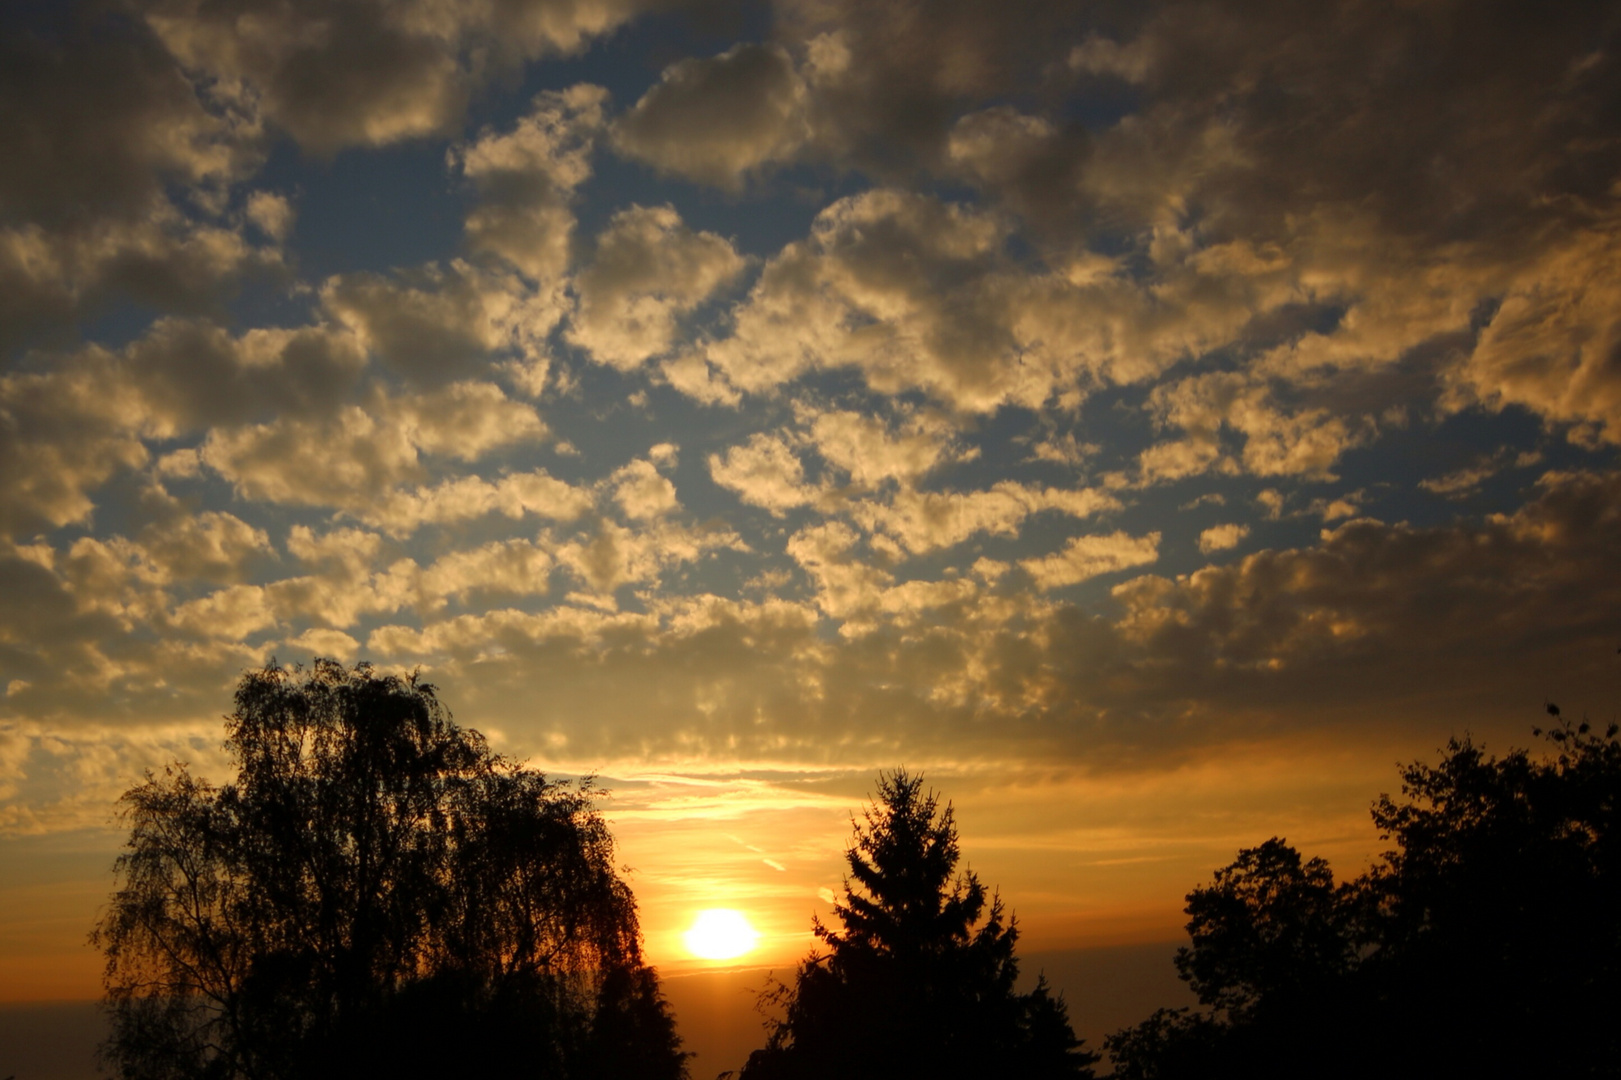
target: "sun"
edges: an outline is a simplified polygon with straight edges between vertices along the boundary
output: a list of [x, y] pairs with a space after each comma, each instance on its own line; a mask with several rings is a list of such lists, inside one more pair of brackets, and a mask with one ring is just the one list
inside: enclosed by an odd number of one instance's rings
[[698, 911], [691, 928], [684, 933], [685, 944], [692, 955], [703, 959], [720, 960], [736, 958], [754, 950], [760, 936], [741, 912], [731, 909], [717, 908]]

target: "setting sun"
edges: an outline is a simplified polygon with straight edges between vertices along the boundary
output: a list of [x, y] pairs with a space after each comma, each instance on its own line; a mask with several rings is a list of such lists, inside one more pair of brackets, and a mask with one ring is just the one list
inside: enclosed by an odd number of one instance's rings
[[741, 912], [730, 909], [706, 909], [698, 913], [690, 929], [685, 932], [684, 939], [688, 950], [695, 956], [703, 959], [720, 960], [736, 958], [754, 950], [760, 936]]

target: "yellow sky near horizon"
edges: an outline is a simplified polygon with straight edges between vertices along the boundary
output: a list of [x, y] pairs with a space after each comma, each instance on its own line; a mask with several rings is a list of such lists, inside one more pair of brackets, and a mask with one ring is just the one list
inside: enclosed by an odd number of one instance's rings
[[[1322, 737], [1240, 746], [1164, 771], [1087, 775], [1071, 768], [924, 767], [930, 785], [953, 804], [961, 838], [963, 865], [997, 890], [1020, 923], [1021, 953], [1180, 940], [1183, 895], [1244, 848], [1281, 834], [1307, 854], [1327, 857], [1341, 876], [1359, 874], [1382, 848], [1366, 813], [1376, 794], [1396, 788], [1395, 765], [1383, 746], [1356, 751]], [[616, 840], [618, 859], [636, 895], [648, 961], [669, 975], [742, 966], [788, 969], [813, 949], [812, 916], [836, 925], [827, 896], [842, 895], [843, 851], [851, 840], [850, 816], [861, 812], [873, 775], [842, 768], [791, 775], [738, 777], [734, 771], [631, 773], [601, 781], [610, 794], [600, 803]], [[67, 864], [86, 876], [0, 886], [0, 1001], [73, 1000], [98, 997], [100, 962], [84, 937], [111, 888], [116, 833], [80, 835], [80, 853]], [[761, 934], [756, 949], [732, 960], [710, 961], [692, 957], [682, 938], [698, 911], [718, 907], [740, 910]]]

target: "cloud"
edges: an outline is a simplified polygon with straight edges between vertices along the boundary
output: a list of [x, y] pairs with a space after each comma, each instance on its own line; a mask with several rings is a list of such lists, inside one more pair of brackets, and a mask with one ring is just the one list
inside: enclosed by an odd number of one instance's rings
[[473, 549], [449, 552], [421, 572], [420, 588], [430, 608], [440, 607], [449, 599], [465, 600], [473, 596], [544, 594], [548, 590], [553, 558], [545, 549], [531, 542], [519, 540], [489, 543]]
[[335, 627], [351, 628], [363, 617], [412, 609], [424, 617], [443, 610], [448, 604], [487, 600], [492, 597], [544, 595], [548, 590], [555, 561], [546, 545], [517, 538], [449, 551], [425, 566], [409, 558], [397, 558], [380, 567], [377, 537], [346, 530], [320, 537], [296, 528], [290, 544], [315, 573], [276, 580], [264, 585], [232, 585], [178, 605], [171, 615], [159, 609], [153, 616], [156, 623], [196, 637], [236, 640], [301, 623], [316, 622], [312, 632], [286, 639], [312, 649], [321, 641], [340, 643], [349, 635], [333, 633]]
[[143, 555], [162, 571], [166, 578], [236, 583], [246, 576], [251, 562], [275, 554], [265, 530], [250, 525], [231, 514], [218, 511], [202, 511], [193, 515], [182, 512], [167, 522], [153, 524], [142, 530], [138, 539]]
[[61, 341], [60, 328], [123, 297], [164, 310], [214, 310], [246, 274], [280, 270], [279, 237], [262, 246], [248, 242], [228, 191], [258, 163], [257, 133], [251, 121], [209, 108], [160, 43], [142, 29], [81, 12], [54, 34], [39, 33], [25, 21], [9, 20], [0, 35], [0, 142], [14, 150], [0, 167], [0, 351], [28, 341]]
[[801, 460], [780, 437], [756, 433], [744, 444], [729, 448], [724, 454], [711, 454], [708, 459], [709, 471], [716, 484], [735, 492], [743, 502], [765, 508], [780, 517], [787, 510], [813, 503], [821, 496], [823, 490], [806, 484]]
[[943, 465], [976, 457], [979, 451], [956, 444], [954, 425], [935, 415], [916, 413], [904, 417], [895, 434], [882, 419], [847, 409], [808, 413], [800, 419], [809, 419], [809, 438], [823, 459], [849, 476], [851, 484], [870, 489], [889, 479], [909, 483]]
[[292, 230], [296, 212], [290, 200], [284, 195], [262, 190], [249, 193], [244, 205], [244, 215], [250, 223], [269, 239], [279, 242], [284, 241]]
[[633, 520], [650, 520], [680, 509], [675, 487], [668, 479], [661, 475], [651, 460], [638, 459], [615, 471], [610, 480], [615, 489], [614, 498], [626, 515]]
[[236, 337], [209, 322], [161, 318], [142, 336], [117, 352], [93, 345], [58, 359], [43, 371], [15, 371], [0, 378], [0, 530], [22, 530], [42, 524], [58, 526], [85, 519], [93, 507], [89, 494], [119, 472], [144, 466], [150, 456], [144, 440], [180, 438], [215, 424], [237, 423], [276, 412], [288, 418], [329, 416], [342, 404], [364, 365], [364, 356], [348, 336], [319, 327], [249, 331]]
[[807, 111], [817, 149], [831, 159], [888, 178], [940, 163], [947, 135], [966, 101], [1013, 97], [1040, 89], [1044, 73], [1065, 58], [1074, 14], [1072, 6], [1049, 2], [1026, 3], [1015, 10], [994, 10], [963, 0], [921, 8], [910, 5], [869, 5], [840, 0], [829, 3], [794, 0], [779, 9], [779, 36], [800, 44], [807, 61], [803, 76], [810, 90]]
[[458, 259], [444, 266], [432, 264], [388, 275], [363, 272], [332, 277], [320, 289], [323, 308], [384, 364], [418, 385], [432, 385], [486, 374], [495, 355], [514, 354], [543, 381], [547, 362], [544, 339], [564, 314], [560, 298], [545, 292], [533, 293], [515, 275], [484, 271]]
[[251, 160], [232, 121], [207, 110], [184, 75], [156, 40], [134, 27], [117, 34], [110, 26], [87, 20], [54, 41], [13, 21], [0, 34], [0, 129], [8, 145], [28, 151], [9, 155], [0, 169], [0, 205], [8, 217], [34, 221], [54, 230], [88, 220], [135, 220], [146, 217], [163, 196], [163, 184], [199, 185], [229, 180]]
[[483, 2], [451, 5], [403, 5], [376, 0], [351, 2], [243, 0], [224, 8], [198, 0], [147, 0], [146, 21], [186, 69], [205, 75], [214, 95], [229, 106], [262, 116], [310, 151], [327, 156], [346, 146], [380, 146], [408, 139], [453, 134], [474, 91], [493, 75], [514, 71], [521, 62], [549, 54], [573, 52], [634, 16], [636, 5], [616, 0], [586, 0], [557, 4]]
[[735, 190], [750, 172], [790, 157], [809, 134], [802, 111], [805, 89], [788, 51], [777, 45], [742, 44], [709, 59], [685, 59], [665, 69], [660, 79], [614, 126], [614, 145], [623, 153], [647, 162], [662, 171]]
[[51, 230], [33, 222], [0, 229], [0, 349], [8, 350], [24, 342], [59, 338], [53, 331], [72, 321], [95, 313], [117, 298], [125, 298], [166, 311], [215, 313], [247, 275], [281, 269], [281, 252], [274, 246], [253, 246], [245, 240], [237, 223], [218, 224], [189, 217], [167, 202], [155, 202], [146, 215], [126, 220], [91, 220], [63, 230]]
[[220, 745], [217, 716], [158, 721], [139, 725], [109, 723], [71, 726], [55, 722], [26, 721], [0, 724], [0, 835], [10, 838], [106, 828], [108, 808], [145, 770], [159, 770], [175, 760], [189, 760], [205, 775], [221, 775], [226, 763]]
[[718, 549], [748, 550], [737, 533], [725, 528], [695, 528], [668, 521], [655, 521], [633, 530], [604, 519], [593, 536], [565, 543], [556, 549], [556, 560], [602, 597], [610, 597], [619, 588], [628, 584], [653, 582], [666, 568], [693, 562]]
[[893, 579], [892, 575], [861, 560], [852, 554], [860, 540], [859, 534], [841, 522], [829, 522], [800, 529], [788, 540], [785, 551], [811, 575], [817, 587], [817, 604], [831, 618], [844, 619], [875, 606], [878, 597]]
[[[1113, 590], [1125, 608], [1120, 630], [1128, 640], [1184, 664], [1208, 669], [1211, 662], [1261, 671], [1319, 672], [1335, 662], [1355, 663], [1354, 671], [1388, 670], [1390, 692], [1420, 692], [1423, 685], [1456, 685], [1456, 675], [1421, 671], [1427, 663], [1478, 672], [1519, 653], [1512, 666], [1520, 671], [1528, 654], [1556, 647], [1543, 637], [1557, 625], [1574, 639], [1598, 630], [1608, 618], [1599, 612], [1613, 588], [1612, 576], [1595, 571], [1612, 545], [1608, 523], [1615, 515], [1616, 475], [1548, 474], [1538, 498], [1512, 515], [1496, 515], [1484, 522], [1423, 529], [1360, 519], [1326, 533], [1319, 547], [1257, 553], [1228, 566], [1206, 568], [1174, 581], [1157, 577], [1138, 578]], [[1355, 678], [1349, 667], [1342, 682]]]
[[278, 620], [269, 595], [263, 587], [252, 585], [232, 585], [176, 607], [170, 622], [174, 628], [191, 635], [238, 641], [276, 625]]
[[[1104, 769], [1154, 768], [1209, 746], [1282, 729], [1309, 707], [1316, 722], [1366, 728], [1373, 714], [1404, 721], [1434, 715], [1437, 686], [1458, 687], [1471, 726], [1519, 722], [1540, 705], [1550, 669], [1564, 686], [1607, 681], [1613, 660], [1614, 562], [1621, 491], [1613, 474], [1545, 475], [1532, 502], [1513, 514], [1428, 528], [1351, 521], [1305, 547], [1262, 552], [1176, 578], [1144, 574], [1113, 587], [1113, 610], [1100, 614], [1019, 593], [997, 596], [960, 581], [901, 582], [859, 559], [860, 534], [835, 522], [803, 529], [790, 540], [791, 555], [818, 583], [816, 606], [775, 598], [752, 603], [708, 595], [658, 595], [640, 612], [612, 612], [568, 602], [537, 613], [498, 608], [440, 615], [432, 609], [363, 635], [371, 655], [426, 663], [458, 713], [513, 732], [522, 747], [556, 736], [554, 756], [578, 759], [837, 761], [868, 768], [905, 752], [964, 761], [1040, 760]], [[77, 611], [46, 555], [0, 558], [0, 647], [36, 657], [9, 709], [22, 718], [72, 702], [80, 731], [108, 713], [105, 693], [73, 693], [66, 658], [86, 640], [137, 640]], [[221, 641], [177, 668], [178, 653], [122, 656], [114, 667], [129, 715], [206, 715], [234, 670], [252, 656]], [[488, 559], [489, 571], [446, 573], [442, 582], [501, 581], [506, 557], [517, 560], [516, 584], [538, 588], [539, 572], [521, 568], [539, 546], [505, 542], [467, 560]], [[296, 546], [315, 559], [332, 559], [379, 542], [350, 532], [300, 535]], [[1077, 551], [1080, 570], [1148, 555], [1145, 538], [1099, 536], [1091, 558]], [[211, 608], [246, 627], [262, 619], [256, 597], [227, 591]], [[856, 620], [859, 631], [829, 638], [817, 632], [820, 614]], [[188, 675], [179, 686], [162, 684], [164, 671]]]
[[274, 502], [336, 507], [362, 514], [385, 499], [392, 488], [424, 479], [423, 455], [471, 462], [496, 449], [543, 438], [547, 429], [532, 407], [509, 399], [494, 384], [462, 381], [425, 395], [393, 397], [375, 395], [367, 408], [346, 404], [328, 419], [281, 418], [264, 424], [212, 429], [200, 450], [202, 461], [233, 484], [242, 497]]
[[1053, 510], [1079, 519], [1119, 509], [1121, 505], [1112, 495], [1091, 489], [1036, 488], [1013, 481], [1000, 481], [987, 490], [963, 492], [922, 492], [902, 487], [888, 501], [864, 501], [851, 505], [850, 515], [870, 530], [889, 535], [914, 554], [955, 545], [979, 533], [1013, 536], [1030, 515]]
[[[211, 753], [221, 702], [239, 671], [289, 647], [427, 666], [460, 713], [570, 762], [1035, 762], [1085, 770], [1156, 768], [1217, 745], [1316, 726], [1508, 729], [1552, 692], [1613, 683], [1616, 543], [1618, 394], [1614, 108], [1621, 77], [1602, 5], [1536, 10], [1164, 3], [1097, 14], [1056, 0], [1008, 6], [783, 0], [764, 43], [673, 63], [615, 123], [605, 89], [584, 84], [489, 108], [495, 127], [464, 131], [465, 103], [534, 57], [578, 49], [634, 16], [630, 4], [142, 0], [122, 30], [0, 32], [0, 170], [0, 337], [31, 347], [0, 379], [0, 791], [114, 793], [146, 757]], [[296, 156], [437, 138], [467, 209], [462, 257], [294, 282], [319, 188]], [[592, 172], [601, 139], [656, 172], [725, 188], [674, 208]], [[1433, 475], [1377, 476], [1389, 455], [1350, 451], [1433, 422], [1450, 449]], [[1559, 465], [1518, 506], [1509, 468], [1527, 419], [1571, 444], [1546, 448]], [[0, 829], [45, 829], [85, 819], [75, 794], [0, 805]], [[1299, 546], [1252, 552], [1241, 511], [1260, 513], [1322, 536]], [[224, 299], [247, 280], [240, 319], [313, 309], [312, 325], [226, 329]], [[1229, 523], [1152, 531], [1155, 513], [1224, 504]], [[579, 447], [558, 477], [537, 466], [551, 421]], [[612, 369], [556, 370], [547, 346], [561, 339]], [[1158, 554], [1197, 548], [1222, 564], [1159, 574]], [[810, 227], [781, 247], [754, 212]], [[278, 138], [296, 143], [273, 177], [253, 175]], [[1375, 521], [1413, 497], [1429, 525]], [[740, 237], [694, 226], [736, 212]], [[530, 71], [542, 85], [564, 86], [573, 68]], [[742, 253], [770, 240], [754, 281]], [[90, 346], [55, 335], [76, 319]]]
[[1140, 537], [1133, 537], [1121, 531], [1109, 534], [1072, 537], [1060, 552], [1045, 557], [1021, 560], [1019, 564], [1033, 579], [1039, 588], [1046, 590], [1068, 586], [1105, 574], [1153, 563], [1158, 560], [1159, 532], [1152, 532]]
[[1059, 249], [1065, 242], [1072, 243], [1085, 235], [1090, 201], [1081, 197], [1084, 169], [1089, 158], [1090, 140], [1083, 129], [1072, 123], [1062, 128], [1043, 116], [1020, 112], [1008, 106], [996, 106], [962, 116], [952, 127], [944, 148], [949, 170], [973, 182], [981, 191], [1023, 217], [1044, 248]]
[[1621, 372], [1615, 360], [1621, 349], [1621, 286], [1607, 270], [1621, 257], [1615, 222], [1574, 237], [1518, 276], [1480, 336], [1475, 348], [1453, 377], [1467, 396], [1498, 409], [1520, 404], [1551, 422], [1573, 425], [1572, 437], [1621, 443]]
[[573, 279], [580, 302], [566, 333], [569, 340], [587, 350], [595, 361], [624, 370], [635, 368], [645, 360], [668, 351], [674, 342], [678, 318], [688, 313], [743, 270], [745, 262], [725, 239], [711, 232], [695, 232], [684, 225], [674, 208], [633, 206], [615, 213], [598, 240], [593, 259]]
[[364, 521], [397, 536], [406, 536], [425, 525], [458, 523], [497, 513], [513, 520], [529, 515], [565, 522], [579, 518], [595, 505], [596, 499], [591, 491], [573, 486], [548, 474], [543, 468], [529, 472], [509, 473], [491, 481], [472, 475], [444, 480], [436, 485], [396, 489], [352, 508], [351, 512]]
[[314, 657], [331, 657], [349, 663], [360, 649], [360, 642], [342, 631], [324, 628], [312, 628], [294, 637], [286, 639], [285, 645]]
[[[551, 692], [528, 723], [534, 740], [551, 731], [582, 758], [625, 751], [689, 761], [704, 754], [877, 764], [902, 751], [965, 760], [1082, 761], [1095, 768], [1157, 767], [1214, 744], [1287, 728], [1300, 709], [1325, 722], [1366, 728], [1373, 701], [1414, 722], [1434, 713], [1436, 686], [1464, 686], [1469, 724], [1526, 723], [1545, 695], [1543, 672], [1566, 660], [1560, 685], [1587, 685], [1611, 668], [1615, 586], [1599, 569], [1615, 556], [1613, 525], [1615, 477], [1572, 476], [1549, 479], [1536, 503], [1498, 520], [1425, 529], [1360, 522], [1343, 526], [1312, 546], [1256, 554], [1176, 579], [1147, 575], [1117, 585], [1115, 617], [1101, 619], [1069, 605], [996, 604], [992, 597], [938, 609], [924, 630], [891, 628], [872, 616], [891, 581], [850, 558], [858, 539], [852, 530], [816, 526], [797, 535], [793, 550], [818, 583], [821, 610], [859, 615], [872, 629], [831, 642], [818, 639], [803, 608], [777, 602], [776, 613], [713, 597], [673, 598], [649, 616], [498, 613], [448, 622], [401, 640], [402, 655], [432, 655], [443, 678], [488, 715], [517, 718], [513, 689], [535, 679]], [[1149, 539], [1095, 537], [1133, 559]], [[659, 707], [648, 707], [648, 684], [658, 686]], [[591, 701], [589, 725], [572, 719]], [[1019, 725], [986, 724], [990, 717], [1018, 719]]]
[[[1186, 433], [1182, 438], [1154, 445], [1142, 453], [1138, 465], [1146, 482], [1173, 480], [1208, 471], [1246, 471], [1261, 476], [1295, 475], [1324, 480], [1335, 479], [1330, 469], [1345, 451], [1367, 440], [1373, 432], [1372, 419], [1346, 420], [1318, 407], [1289, 412], [1275, 405], [1269, 387], [1239, 374], [1211, 373], [1162, 384], [1151, 392], [1148, 406], [1160, 426], [1179, 428]], [[1242, 437], [1242, 444], [1235, 455], [1225, 448], [1221, 439], [1224, 429]]]
[[604, 88], [579, 83], [563, 91], [546, 91], [536, 97], [529, 114], [519, 119], [509, 133], [485, 130], [474, 141], [452, 152], [451, 159], [473, 185], [479, 199], [467, 216], [466, 231], [470, 247], [502, 258], [533, 279], [543, 283], [559, 278], [568, 267], [575, 219], [572, 206], [577, 189], [591, 176], [591, 154], [602, 127], [608, 95]]
[[993, 218], [897, 191], [880, 191], [842, 200], [819, 213], [809, 242], [791, 244], [766, 265], [762, 277], [736, 312], [733, 336], [708, 344], [704, 357], [736, 387], [759, 394], [816, 367], [858, 366], [877, 390], [892, 392], [907, 386], [923, 386], [957, 404], [981, 404], [1002, 399], [1010, 371], [995, 361], [1011, 351], [1006, 331], [986, 309], [991, 302], [988, 275], [1005, 235], [1005, 226]]
[[1077, 468], [1089, 458], [1098, 454], [1103, 447], [1094, 443], [1081, 443], [1072, 432], [1060, 436], [1054, 435], [1035, 443], [1031, 449], [1031, 460], [1049, 462]]
[[340, 570], [351, 576], [361, 574], [377, 556], [382, 547], [382, 538], [377, 534], [354, 528], [340, 528], [317, 535], [307, 526], [294, 524], [288, 532], [287, 551], [300, 561], [313, 566], [323, 566]]
[[713, 397], [708, 381], [718, 377], [743, 394], [765, 394], [817, 370], [852, 369], [876, 392], [893, 395], [916, 389], [958, 412], [984, 413], [1009, 404], [1039, 410], [1055, 399], [1073, 408], [1094, 386], [1152, 380], [1174, 363], [1227, 343], [1257, 316], [1298, 298], [1285, 261], [1237, 243], [1195, 252], [1180, 241], [1166, 246], [1162, 278], [1139, 283], [1108, 260], [1083, 251], [1071, 253], [1049, 272], [1017, 264], [1008, 249], [1014, 222], [999, 213], [893, 189], [878, 189], [839, 200], [817, 214], [808, 239], [788, 244], [768, 262], [746, 299], [735, 308], [730, 333], [700, 343], [709, 376], [692, 384]]
[[1201, 553], [1206, 554], [1235, 548], [1250, 532], [1249, 525], [1226, 523], [1202, 530], [1198, 539], [1198, 546]]

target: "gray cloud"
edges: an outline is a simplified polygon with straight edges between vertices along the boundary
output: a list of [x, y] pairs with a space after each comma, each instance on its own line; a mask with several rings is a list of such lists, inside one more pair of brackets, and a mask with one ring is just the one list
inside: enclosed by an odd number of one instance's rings
[[628, 370], [672, 348], [679, 319], [740, 273], [746, 264], [727, 240], [714, 233], [687, 228], [674, 208], [632, 206], [615, 214], [597, 241], [592, 261], [578, 272], [573, 283], [580, 300], [567, 332], [569, 339], [587, 350], [597, 362]]
[[560, 276], [569, 267], [574, 217], [571, 207], [577, 189], [591, 176], [591, 152], [604, 121], [607, 92], [600, 87], [579, 83], [567, 90], [542, 93], [510, 132], [483, 131], [473, 142], [452, 151], [452, 159], [474, 186], [480, 197], [465, 223], [470, 245], [476, 250], [500, 257], [541, 283]]
[[348, 336], [317, 327], [289, 330], [252, 330], [238, 337], [208, 322], [173, 319], [156, 322], [145, 335], [116, 353], [95, 345], [60, 359], [48, 370], [0, 375], [0, 514], [0, 530], [11, 532], [84, 520], [92, 508], [88, 494], [119, 470], [139, 467], [150, 459], [145, 440], [174, 438], [210, 427], [274, 415], [321, 416], [336, 411], [356, 383], [365, 358]]
[[215, 305], [245, 272], [279, 267], [277, 246], [254, 246], [242, 234], [242, 219], [231, 211], [228, 189], [257, 164], [256, 129], [243, 116], [208, 108], [162, 46], [138, 26], [116, 25], [85, 16], [56, 38], [31, 35], [20, 20], [0, 28], [0, 143], [9, 149], [0, 165], [0, 351], [61, 327], [118, 296], [130, 296], [163, 309], [204, 309]]
[[645, 161], [666, 172], [728, 188], [738, 188], [750, 172], [791, 156], [809, 134], [803, 111], [804, 86], [789, 54], [779, 46], [742, 44], [710, 59], [685, 59], [666, 69], [658, 82], [614, 126], [615, 146], [622, 152]]
[[497, 357], [513, 357], [523, 371], [535, 373], [531, 381], [543, 386], [548, 360], [544, 340], [563, 315], [562, 299], [552, 290], [533, 291], [513, 274], [484, 271], [458, 260], [444, 266], [432, 264], [392, 274], [358, 273], [331, 278], [321, 289], [322, 304], [334, 319], [351, 330], [382, 363], [415, 384], [434, 385], [487, 373]]
[[640, 5], [620, 0], [494, 0], [457, 4], [263, 0], [147, 0], [147, 22], [188, 69], [209, 75], [211, 93], [234, 107], [258, 113], [315, 153], [330, 154], [348, 145], [377, 146], [416, 137], [454, 135], [473, 91], [488, 78], [541, 55], [572, 52], [632, 17]]
[[[800, 604], [773, 600], [757, 605], [702, 596], [670, 600], [644, 616], [561, 609], [540, 617], [500, 611], [371, 641], [387, 655], [432, 656], [436, 678], [522, 739], [573, 760], [638, 753], [877, 764], [897, 755], [1034, 760], [1046, 755], [1102, 767], [1138, 764], [1303, 723], [1302, 714], [1353, 729], [1423, 721], [1518, 734], [1553, 686], [1578, 697], [1596, 693], [1613, 668], [1617, 516], [1621, 481], [1614, 475], [1550, 476], [1525, 510], [1491, 521], [1423, 529], [1364, 521], [1345, 524], [1312, 547], [1264, 551], [1181, 579], [1141, 576], [1113, 588], [1119, 607], [1112, 619], [966, 587], [930, 608], [925, 629], [895, 614], [872, 622], [871, 607], [834, 602], [842, 613], [864, 612], [865, 630], [841, 644], [818, 639], [815, 614]], [[861, 564], [844, 562], [852, 536], [830, 536], [815, 559], [838, 591]], [[530, 679], [550, 688], [538, 712], [520, 690]], [[1458, 712], [1436, 718], [1437, 693]], [[524, 701], [524, 715], [507, 712], [502, 700]]]

